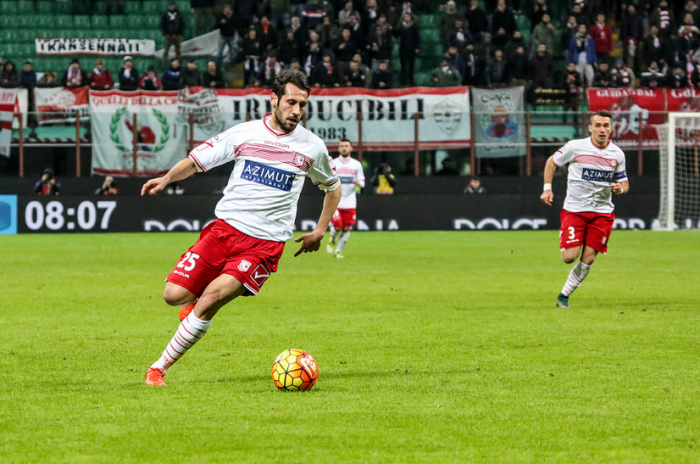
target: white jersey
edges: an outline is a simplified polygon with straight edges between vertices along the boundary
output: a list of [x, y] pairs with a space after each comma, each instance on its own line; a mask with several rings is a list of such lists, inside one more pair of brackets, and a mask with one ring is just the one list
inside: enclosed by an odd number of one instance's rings
[[563, 208], [572, 212], [589, 212], [610, 213], [614, 210], [610, 183], [628, 181], [624, 152], [617, 146], [611, 142], [604, 148], [598, 148], [589, 137], [570, 141], [554, 154], [554, 163], [558, 166], [562, 167], [569, 163], [567, 193]]
[[340, 185], [333, 162], [323, 141], [307, 129], [299, 125], [290, 133], [278, 134], [268, 126], [269, 114], [262, 119], [239, 124], [210, 139], [194, 149], [189, 155], [201, 173], [231, 161], [236, 161], [223, 195], [215, 210], [216, 216], [245, 234], [260, 239], [282, 242], [292, 238], [298, 200], [304, 184], [304, 178], [308, 175], [315, 185], [324, 190], [336, 190]]
[[353, 181], [359, 181], [359, 186], [364, 188], [365, 182], [365, 178], [362, 165], [359, 161], [349, 157], [345, 158], [341, 155], [334, 160], [337, 171], [338, 178], [340, 179], [342, 191], [342, 196], [339, 204], [338, 209], [355, 209], [357, 204], [356, 186]]

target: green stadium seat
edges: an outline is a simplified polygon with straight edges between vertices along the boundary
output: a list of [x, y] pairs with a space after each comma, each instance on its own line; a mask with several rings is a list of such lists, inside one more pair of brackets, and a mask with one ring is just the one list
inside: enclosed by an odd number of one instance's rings
[[105, 30], [109, 29], [110, 25], [110, 21], [108, 16], [102, 15], [93, 15], [91, 21], [92, 29], [97, 30]]
[[87, 30], [91, 29], [91, 27], [90, 16], [86, 15], [77, 15], [73, 16], [73, 27], [77, 29], [87, 29]]
[[424, 86], [428, 87], [433, 85], [432, 84], [429, 73], [418, 73], [415, 75], [416, 85], [419, 86]]
[[20, 2], [10, 1], [4, 1], [0, 2], [0, 11], [3, 15], [10, 14], [8, 15], [13, 15], [18, 13], [18, 5], [16, 5]]
[[[35, 9], [34, 6], [34, 1], [30, 1], [27, 0], [23, 1], [14, 2], [17, 3], [17, 12], [20, 14], [33, 14]], [[1, 2], [4, 3], [8, 3], [6, 0], [5, 2]]]
[[55, 1], [53, 2], [54, 6], [54, 12], [58, 14], [71, 14], [72, 12], [72, 8], [71, 1]]
[[[156, 14], [161, 15], [167, 8], [167, 3], [165, 8], [161, 8], [161, 2], [154, 0], [144, 0], [142, 4], [142, 10], [144, 14]], [[130, 6], [127, 4], [127, 8]]]
[[58, 29], [73, 29], [73, 17], [69, 15], [55, 15], [54, 18], [54, 27]]
[[69, 29], [54, 29], [46, 32], [43, 37], [50, 38], [56, 38], [69, 39], [74, 37], [74, 31]]
[[421, 38], [421, 44], [432, 44], [441, 43], [441, 39], [440, 37], [439, 30], [435, 29], [427, 29], [422, 31]]
[[105, 15], [107, 11], [107, 7], [108, 3], [107, 1], [97, 1], [92, 3], [92, 11], [93, 15]]
[[20, 29], [22, 30], [17, 30], [15, 35], [18, 42], [29, 42], [33, 43], [35, 38], [40, 36], [44, 29]]
[[42, 14], [52, 14], [54, 11], [54, 3], [56, 2], [50, 1], [38, 1], [36, 5], [36, 9], [37, 13]]
[[426, 14], [419, 16], [419, 23], [421, 30], [423, 30], [429, 28], [433, 28], [437, 27], [437, 23], [438, 23], [437, 19], [435, 15], [431, 15]]
[[0, 34], [0, 43], [8, 43], [15, 42], [19, 41], [18, 36], [18, 32], [20, 31], [10, 30], [3, 30]]
[[113, 15], [109, 17], [109, 24], [110, 28], [114, 30], [117, 29], [126, 29], [127, 18], [125, 16]]
[[7, 56], [11, 56], [18, 55], [19, 53], [19, 48], [20, 44], [16, 43], [8, 43], [3, 46], [3, 55]]
[[19, 48], [19, 55], [24, 57], [28, 59], [36, 55], [36, 47], [34, 43], [28, 44], [24, 43], [26, 44], [20, 44], [18, 48]]
[[34, 22], [33, 27], [41, 28], [41, 29], [45, 30], [54, 28], [55, 20], [54, 16], [42, 14], [34, 16]]
[[20, 20], [21, 16], [13, 15], [2, 15], [0, 18], [0, 29], [4, 30], [7, 29], [21, 29]]
[[92, 37], [101, 39], [112, 38], [114, 37], [113, 31], [106, 29], [94, 29], [90, 32], [92, 32]]
[[144, 12], [146, 4], [151, 2], [147, 1], [142, 2], [134, 1], [127, 1], [125, 11], [127, 15], [139, 14]]
[[47, 67], [41, 71], [52, 71], [56, 73], [59, 80], [62, 78], [63, 74], [69, 66], [70, 59], [66, 58], [48, 58], [44, 60], [44, 65]]
[[152, 15], [148, 15], [150, 16], [144, 16], [143, 18], [144, 22], [143, 27], [146, 28], [154, 30], [159, 30], [160, 28], [160, 20], [161, 20], [160, 16]]
[[73, 30], [73, 38], [79, 38], [86, 39], [93, 38], [93, 35], [91, 30], [80, 29], [78, 30]]

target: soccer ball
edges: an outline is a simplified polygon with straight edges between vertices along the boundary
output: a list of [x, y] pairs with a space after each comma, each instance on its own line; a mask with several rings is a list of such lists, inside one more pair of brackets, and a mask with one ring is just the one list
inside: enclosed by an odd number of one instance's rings
[[306, 391], [311, 389], [316, 383], [318, 376], [318, 367], [314, 358], [308, 353], [302, 350], [294, 349], [288, 349], [280, 354], [275, 360], [272, 367], [272, 377], [275, 384], [281, 391]]

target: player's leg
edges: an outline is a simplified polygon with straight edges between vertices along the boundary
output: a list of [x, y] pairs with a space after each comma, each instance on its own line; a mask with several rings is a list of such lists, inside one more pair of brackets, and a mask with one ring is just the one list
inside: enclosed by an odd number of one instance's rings
[[336, 210], [331, 220], [329, 227], [330, 227], [331, 239], [327, 246], [327, 252], [331, 254], [335, 252], [335, 248], [338, 242], [339, 234], [342, 235], [342, 222], [340, 212]]
[[342, 230], [343, 234], [339, 240], [335, 251], [337, 259], [344, 257], [342, 253], [349, 239], [350, 233], [350, 226], [345, 224]]
[[[568, 264], [575, 262], [581, 255], [585, 238], [587, 222], [584, 216], [564, 210], [561, 212], [560, 245], [561, 255], [563, 261]], [[557, 298], [556, 307], [569, 308], [569, 297], [574, 290], [578, 287], [578, 280], [579, 264], [577, 264], [571, 270], [562, 290]]]
[[181, 286], [171, 282], [167, 282], [163, 297], [167, 304], [173, 306], [180, 306], [179, 317], [180, 321], [184, 320], [195, 307], [196, 297], [191, 291]]
[[182, 321], [175, 334], [167, 345], [160, 358], [152, 365], [146, 376], [146, 385], [165, 385], [163, 378], [168, 369], [205, 335], [211, 325], [211, 320], [220, 308], [245, 292], [246, 290], [242, 283], [232, 276], [227, 274], [222, 274], [209, 284], [202, 295], [197, 301], [194, 310]]

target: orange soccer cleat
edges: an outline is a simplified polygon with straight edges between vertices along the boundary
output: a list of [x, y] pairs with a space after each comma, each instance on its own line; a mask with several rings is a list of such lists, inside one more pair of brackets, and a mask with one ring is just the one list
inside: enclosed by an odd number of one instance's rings
[[149, 368], [148, 372], [145, 375], [145, 384], [152, 386], [166, 386], [167, 384], [162, 380], [165, 375], [165, 371], [159, 368]]
[[191, 313], [195, 306], [197, 302], [197, 300], [195, 300], [192, 304], [185, 306], [180, 307], [179, 316], [180, 321], [182, 321]]

